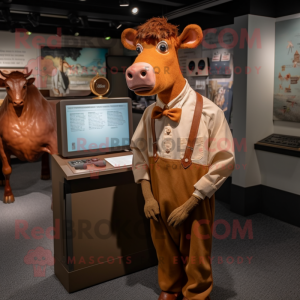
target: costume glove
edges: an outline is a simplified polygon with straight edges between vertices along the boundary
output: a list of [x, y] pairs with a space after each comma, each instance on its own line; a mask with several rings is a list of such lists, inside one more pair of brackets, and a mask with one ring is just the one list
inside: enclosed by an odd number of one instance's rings
[[158, 203], [154, 198], [153, 194], [152, 194], [150, 182], [147, 180], [142, 180], [141, 182], [142, 192], [145, 200], [145, 204], [144, 209], [145, 215], [148, 219], [152, 218], [157, 221], [158, 221], [156, 215], [160, 214], [160, 211]]
[[191, 213], [196, 206], [199, 205], [200, 201], [202, 201], [203, 200], [196, 198], [193, 194], [185, 203], [174, 210], [173, 211], [170, 215], [167, 221], [169, 226], [177, 227], [183, 223]]

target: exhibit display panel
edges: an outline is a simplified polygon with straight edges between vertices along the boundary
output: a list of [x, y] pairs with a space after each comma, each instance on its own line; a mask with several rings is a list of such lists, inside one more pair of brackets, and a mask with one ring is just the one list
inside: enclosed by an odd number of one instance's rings
[[[53, 155], [51, 159], [52, 163], [53, 219], [54, 223], [59, 219], [60, 236], [54, 239], [55, 274], [68, 292], [73, 292], [108, 280], [153, 266], [157, 264], [156, 253], [151, 240], [149, 221], [145, 218], [143, 209], [144, 201], [140, 186], [134, 182], [131, 166], [125, 166], [116, 168], [107, 162], [105, 167], [96, 170], [92, 170], [82, 173], [74, 173], [69, 165], [70, 159], [65, 159], [58, 155]], [[97, 158], [101, 161], [105, 158], [119, 157], [128, 154], [127, 152], [88, 157], [84, 159]]]
[[[231, 123], [233, 100], [234, 75], [239, 74], [239, 66], [235, 67], [234, 64], [234, 41], [233, 36], [230, 32], [233, 26], [229, 25], [230, 26], [214, 28], [214, 30], [205, 32], [204, 37], [204, 42], [198, 47], [192, 50], [190, 49], [180, 49], [178, 53], [179, 61], [183, 75], [188, 81], [192, 88], [202, 95], [206, 97], [212, 101], [223, 110], [227, 121], [232, 129]], [[222, 35], [222, 40], [218, 40], [220, 35]]]
[[290, 136], [277, 134], [273, 134], [259, 141], [255, 144], [255, 149], [260, 150], [267, 151], [275, 153], [283, 154], [298, 157], [300, 157], [300, 137], [294, 136]]
[[274, 120], [277, 120], [293, 122], [300, 122], [300, 80], [300, 37], [299, 33], [300, 23], [300, 18], [296, 18], [275, 23], [275, 59], [274, 94], [274, 105], [273, 116]]
[[[56, 104], [59, 155], [52, 155], [53, 214], [54, 220], [59, 220], [61, 235], [54, 242], [55, 273], [68, 292], [72, 292], [127, 274], [158, 264], [156, 254], [151, 240], [150, 225], [143, 212], [143, 197], [140, 186], [135, 184], [131, 168], [132, 156], [130, 150], [130, 142], [132, 135], [132, 111], [130, 98], [97, 98], [91, 99], [62, 100]], [[92, 80], [93, 90], [99, 83], [95, 76]], [[114, 159], [122, 163], [113, 164]]]

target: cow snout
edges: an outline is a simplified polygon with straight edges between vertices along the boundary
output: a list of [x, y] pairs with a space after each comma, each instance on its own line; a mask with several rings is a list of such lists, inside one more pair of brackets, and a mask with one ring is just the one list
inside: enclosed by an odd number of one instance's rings
[[23, 100], [19, 101], [13, 101], [13, 105], [16, 106], [22, 106], [24, 104]]
[[143, 62], [138, 62], [140, 63], [135, 63], [130, 67], [127, 69], [126, 74], [126, 78], [127, 84], [129, 89], [137, 93], [142, 92], [146, 92], [150, 91], [154, 88], [156, 80], [156, 78], [155, 73], [153, 68], [150, 64]]

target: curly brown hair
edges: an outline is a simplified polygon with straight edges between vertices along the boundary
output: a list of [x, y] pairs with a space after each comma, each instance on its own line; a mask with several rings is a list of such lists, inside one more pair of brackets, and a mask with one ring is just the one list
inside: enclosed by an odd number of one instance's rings
[[153, 17], [143, 24], [138, 26], [137, 31], [136, 40], [153, 41], [153, 40], [158, 41], [164, 39], [177, 38], [178, 34], [178, 26], [168, 23], [166, 18], [164, 17]]

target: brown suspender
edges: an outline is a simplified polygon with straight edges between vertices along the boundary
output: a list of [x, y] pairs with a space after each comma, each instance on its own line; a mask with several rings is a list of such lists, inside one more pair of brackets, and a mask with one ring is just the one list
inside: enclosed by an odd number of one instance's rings
[[[203, 104], [203, 100], [202, 96], [198, 93], [196, 92], [197, 97], [195, 109], [191, 127], [189, 136], [184, 156], [181, 160], [181, 164], [185, 169], [189, 167], [192, 163], [191, 157], [192, 157], [193, 152], [198, 132], [200, 122], [202, 114]], [[153, 153], [155, 163], [158, 159], [157, 148], [157, 143], [155, 129], [155, 119], [151, 119], [151, 123], [153, 142]]]
[[152, 136], [153, 138], [153, 154], [154, 160], [156, 163], [158, 159], [157, 148], [156, 132], [155, 131], [155, 119], [151, 119]]

